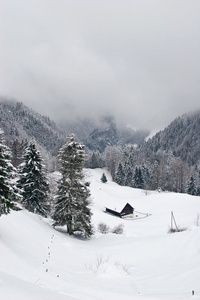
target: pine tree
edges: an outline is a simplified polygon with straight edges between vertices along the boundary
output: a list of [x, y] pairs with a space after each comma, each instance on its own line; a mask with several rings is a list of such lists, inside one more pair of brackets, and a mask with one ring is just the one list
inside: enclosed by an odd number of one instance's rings
[[125, 186], [129, 186], [132, 187], [133, 183], [133, 174], [132, 169], [129, 163], [130, 162], [125, 162], [124, 169], [125, 179], [124, 184]]
[[191, 195], [196, 195], [196, 191], [197, 193], [196, 188], [195, 180], [193, 176], [191, 176], [188, 182], [188, 184], [187, 193]]
[[16, 173], [16, 169], [13, 166], [11, 162], [11, 152], [9, 148], [4, 144], [3, 137], [3, 133], [0, 128], [0, 216], [3, 214], [7, 214], [9, 213], [11, 209], [16, 210], [18, 210], [16, 202], [19, 198], [18, 191], [15, 184]]
[[115, 177], [115, 182], [120, 185], [123, 186], [125, 182], [125, 175], [123, 169], [123, 167], [121, 163], [119, 163]]
[[107, 182], [107, 178], [105, 174], [106, 173], [103, 173], [101, 179], [102, 182], [105, 183]]
[[18, 181], [18, 187], [22, 189], [22, 203], [25, 208], [30, 211], [36, 213], [40, 214], [45, 217], [49, 214], [48, 196], [49, 188], [44, 170], [43, 160], [40, 153], [37, 149], [34, 141], [32, 140], [28, 145], [25, 151], [24, 158], [24, 162], [20, 165], [19, 170], [19, 175], [20, 177]]
[[141, 170], [142, 171], [142, 175], [144, 182], [144, 188], [146, 188], [146, 189], [150, 187], [150, 173], [148, 167], [144, 164], [143, 163]]
[[139, 189], [143, 188], [144, 182], [141, 169], [140, 167], [136, 167], [133, 178], [133, 182], [134, 182], [133, 186], [136, 188], [141, 188]]
[[58, 157], [59, 169], [61, 174], [61, 178], [58, 182], [58, 187], [57, 191], [55, 209], [54, 213], [52, 217], [54, 220], [54, 226], [58, 225], [62, 226], [67, 225], [67, 231], [69, 235], [75, 234], [79, 234], [85, 237], [88, 237], [92, 235], [91, 216], [91, 212], [89, 208], [89, 199], [90, 193], [88, 188], [88, 184], [84, 180], [83, 168], [85, 156], [84, 146], [80, 144], [74, 140], [74, 136], [72, 135], [67, 139], [67, 143], [60, 149]]

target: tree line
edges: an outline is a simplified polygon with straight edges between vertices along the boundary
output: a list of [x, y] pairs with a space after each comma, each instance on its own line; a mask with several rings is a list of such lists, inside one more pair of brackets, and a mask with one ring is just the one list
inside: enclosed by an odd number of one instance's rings
[[160, 150], [156, 153], [152, 150], [144, 146], [138, 147], [131, 146], [123, 144], [123, 147], [109, 146], [105, 149], [104, 153], [94, 152], [89, 152], [87, 157], [86, 166], [90, 168], [99, 168], [106, 167], [111, 174], [113, 181], [123, 186], [126, 186], [148, 190], [159, 190], [186, 193], [199, 196], [200, 194], [200, 168], [196, 165], [190, 166], [179, 157], [174, 156], [172, 152], [167, 152], [163, 150]]

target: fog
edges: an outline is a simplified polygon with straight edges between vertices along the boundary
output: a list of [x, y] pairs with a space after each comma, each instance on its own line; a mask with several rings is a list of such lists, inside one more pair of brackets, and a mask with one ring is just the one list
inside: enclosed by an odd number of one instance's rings
[[153, 131], [162, 129], [178, 116], [190, 111], [200, 109], [200, 8], [199, 0], [97, 0], [19, 0], [0, 0], [0, 32], [1, 46], [0, 96], [14, 98], [39, 112], [52, 118], [56, 121], [67, 120], [78, 117], [96, 117], [105, 114], [110, 114], [136, 128], [148, 129]]

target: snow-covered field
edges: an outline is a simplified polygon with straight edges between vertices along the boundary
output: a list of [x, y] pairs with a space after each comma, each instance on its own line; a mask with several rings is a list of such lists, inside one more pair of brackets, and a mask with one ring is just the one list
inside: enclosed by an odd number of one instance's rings
[[[143, 300], [178, 299], [200, 299], [200, 221], [197, 217], [200, 212], [200, 198], [183, 194], [150, 192], [119, 186], [110, 180], [109, 174], [105, 174], [109, 180], [106, 184], [100, 181], [103, 171], [99, 169], [86, 170], [88, 178], [91, 183], [91, 193], [93, 217], [92, 221], [97, 233], [88, 241], [68, 236], [64, 229], [56, 230], [51, 227], [51, 220], [42, 218], [26, 211], [14, 212], [8, 215], [1, 216], [0, 221], [0, 300], [32, 300], [109, 299]], [[122, 210], [126, 203], [130, 203], [137, 211], [152, 214], [146, 218], [136, 220], [132, 219], [124, 220], [103, 212], [105, 206], [111, 209]], [[111, 231], [116, 225], [123, 224], [124, 234], [102, 234], [96, 230], [100, 222], [107, 224]], [[171, 234], [167, 233], [170, 225], [171, 210], [173, 211], [177, 224], [181, 227], [187, 227], [186, 231]]]

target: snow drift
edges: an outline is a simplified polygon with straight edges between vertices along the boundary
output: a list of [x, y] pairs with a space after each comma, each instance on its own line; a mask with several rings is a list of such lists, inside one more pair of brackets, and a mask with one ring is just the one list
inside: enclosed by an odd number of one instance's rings
[[[0, 219], [0, 293], [1, 299], [18, 300], [64, 300], [79, 299], [83, 300], [100, 299], [140, 299], [144, 300], [161, 299], [197, 299], [200, 295], [200, 222], [199, 218], [200, 210], [200, 198], [194, 196], [163, 192], [144, 191], [127, 187], [122, 187], [112, 182], [107, 172], [108, 183], [102, 183], [100, 179], [103, 173], [101, 169], [85, 170], [91, 185], [91, 205], [93, 214], [92, 219], [96, 233], [91, 239], [87, 240], [80, 239], [67, 235], [64, 227], [56, 230], [51, 227], [51, 220], [43, 218], [26, 211], [14, 212], [8, 215], [3, 215]], [[121, 211], [126, 203], [130, 203], [136, 211], [151, 214], [148, 218], [140, 219], [123, 219], [104, 213], [104, 206]], [[170, 217], [171, 210], [173, 211], [178, 225], [187, 229], [187, 230], [169, 235]], [[97, 229], [100, 222], [105, 223], [110, 229], [109, 234], [101, 234]], [[112, 229], [119, 224], [123, 224], [123, 234], [117, 234], [111, 233]]]

